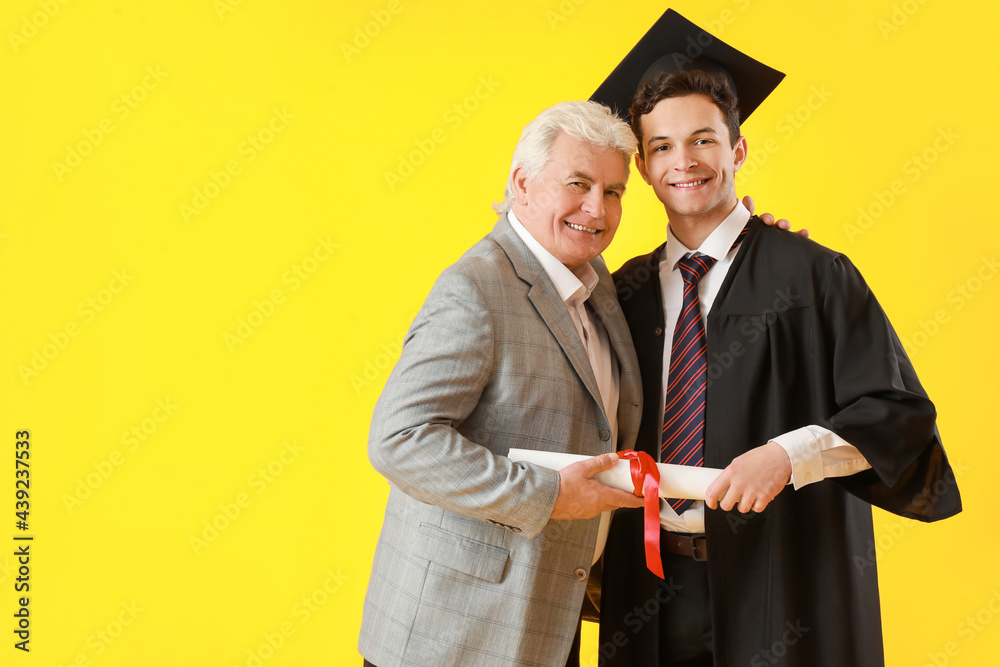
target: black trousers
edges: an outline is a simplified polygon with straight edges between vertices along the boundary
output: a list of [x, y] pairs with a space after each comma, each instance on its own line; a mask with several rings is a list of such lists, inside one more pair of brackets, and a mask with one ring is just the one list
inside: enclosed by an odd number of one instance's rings
[[661, 557], [665, 574], [681, 587], [675, 597], [660, 607], [658, 617], [660, 641], [660, 667], [713, 667], [712, 644], [713, 639], [707, 561], [696, 561], [691, 557], [662, 552]]

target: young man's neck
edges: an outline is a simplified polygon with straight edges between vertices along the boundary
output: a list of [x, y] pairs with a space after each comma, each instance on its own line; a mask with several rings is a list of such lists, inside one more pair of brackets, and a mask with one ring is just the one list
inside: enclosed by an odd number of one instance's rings
[[690, 250], [696, 250], [726, 218], [730, 215], [739, 201], [734, 199], [732, 205], [722, 211], [714, 211], [699, 215], [684, 215], [675, 213], [672, 216], [668, 210], [668, 225], [675, 238]]

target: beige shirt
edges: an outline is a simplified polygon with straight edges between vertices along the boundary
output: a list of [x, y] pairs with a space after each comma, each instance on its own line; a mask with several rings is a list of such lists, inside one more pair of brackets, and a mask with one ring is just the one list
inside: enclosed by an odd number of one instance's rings
[[[524, 227], [512, 211], [507, 214], [512, 227], [545, 270], [565, 304], [587, 353], [599, 390], [611, 433], [611, 443], [617, 443], [618, 429], [618, 409], [620, 390], [620, 371], [617, 360], [612, 350], [607, 332], [601, 320], [585, 304], [599, 281], [598, 272], [587, 262], [571, 271], [543, 247]], [[603, 512], [601, 517], [593, 563], [598, 561], [605, 545], [610, 523], [611, 512]]]

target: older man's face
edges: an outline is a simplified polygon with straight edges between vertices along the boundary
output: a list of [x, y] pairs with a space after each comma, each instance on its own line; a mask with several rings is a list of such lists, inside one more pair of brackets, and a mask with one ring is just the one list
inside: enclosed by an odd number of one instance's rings
[[613, 239], [621, 218], [621, 202], [627, 179], [626, 162], [617, 150], [596, 148], [564, 134], [559, 134], [551, 148], [551, 159], [534, 182], [515, 171], [514, 181], [517, 192], [514, 212], [527, 230], [545, 249], [571, 270], [601, 254]]

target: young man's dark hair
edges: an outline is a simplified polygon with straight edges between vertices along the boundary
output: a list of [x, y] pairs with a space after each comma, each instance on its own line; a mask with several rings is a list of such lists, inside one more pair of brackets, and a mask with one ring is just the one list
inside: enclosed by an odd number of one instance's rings
[[663, 72], [641, 84], [636, 93], [630, 110], [631, 118], [631, 127], [638, 141], [638, 149], [640, 156], [644, 158], [643, 139], [641, 123], [641, 116], [650, 113], [658, 102], [664, 99], [699, 94], [708, 97], [721, 111], [725, 125], [729, 131], [730, 147], [734, 146], [740, 135], [739, 110], [737, 98], [725, 76], [710, 74], [700, 70]]

